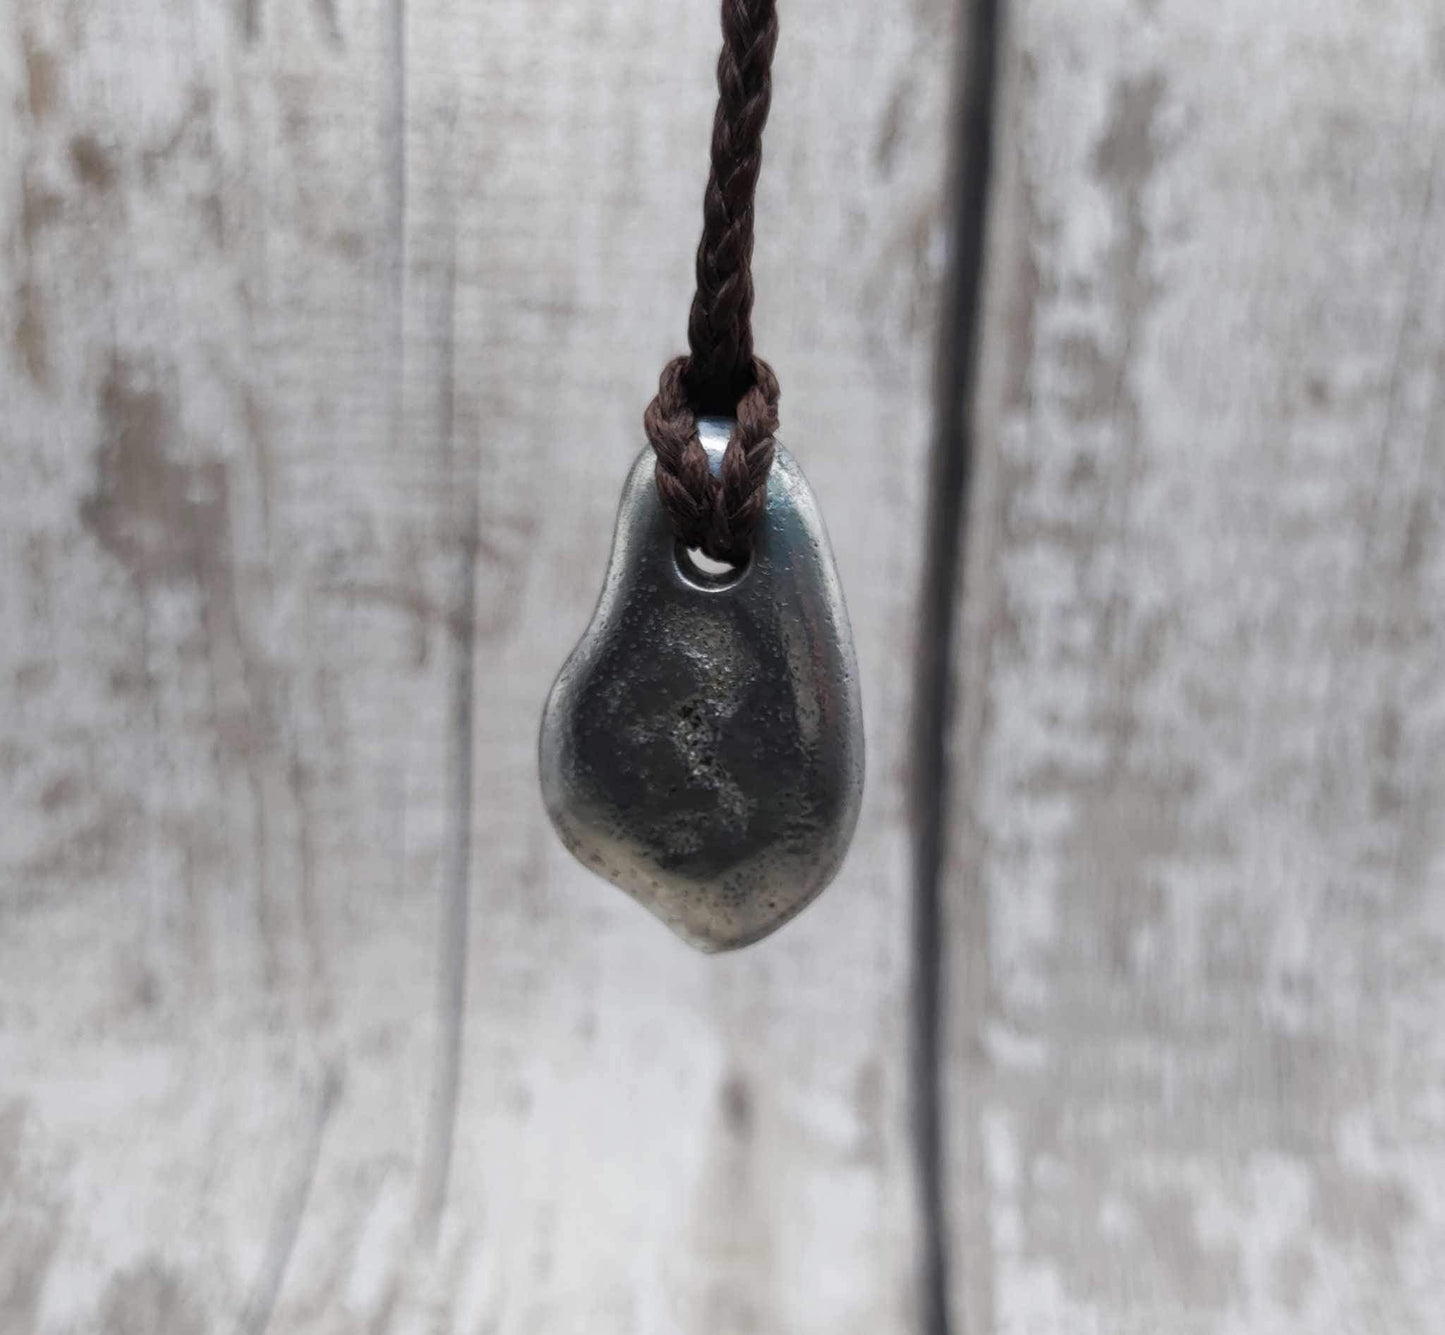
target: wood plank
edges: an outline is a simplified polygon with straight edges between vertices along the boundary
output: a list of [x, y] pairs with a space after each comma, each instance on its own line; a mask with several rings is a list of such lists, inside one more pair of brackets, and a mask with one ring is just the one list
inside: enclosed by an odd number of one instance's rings
[[920, 0], [887, 18], [811, 0], [788, 6], [760, 210], [759, 341], [784, 382], [784, 431], [830, 515], [860, 648], [872, 773], [855, 853], [836, 889], [776, 939], [734, 959], [697, 958], [555, 846], [536, 795], [534, 737], [543, 694], [595, 599], [619, 490], [658, 369], [683, 338], [718, 39], [708, 5], [259, 0], [179, 6], [163, 0], [14, 0], [0, 20], [0, 286], [9, 296], [0, 361], [0, 699], [0, 1327], [9, 1332], [627, 1331], [867, 1332], [908, 1329], [915, 1301], [915, 1205], [907, 1136], [907, 851], [903, 782], [954, 7]]
[[976, 419], [981, 446], [967, 555], [948, 894], [950, 1200], [956, 1330], [1025, 1333], [1430, 1331], [1445, 1299], [1445, 857], [1440, 758], [1445, 740], [1445, 479], [1441, 409], [1445, 380], [1445, 7], [1432, 3], [1023, 3], [1013, 11], [994, 218], [987, 353]]

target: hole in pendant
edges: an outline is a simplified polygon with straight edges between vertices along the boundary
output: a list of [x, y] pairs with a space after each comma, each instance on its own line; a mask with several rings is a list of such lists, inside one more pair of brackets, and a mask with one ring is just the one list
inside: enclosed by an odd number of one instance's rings
[[707, 590], [724, 589], [736, 583], [747, 572], [748, 564], [735, 565], [709, 557], [700, 549], [684, 547], [680, 542], [675, 550], [678, 568], [685, 581], [695, 587]]

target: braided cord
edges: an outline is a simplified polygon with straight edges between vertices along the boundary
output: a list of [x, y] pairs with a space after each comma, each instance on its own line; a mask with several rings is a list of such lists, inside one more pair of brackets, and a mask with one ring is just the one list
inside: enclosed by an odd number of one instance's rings
[[[742, 565], [751, 553], [754, 534], [766, 504], [766, 483], [773, 459], [780, 387], [771, 368], [754, 354], [752, 332], [755, 195], [762, 162], [761, 142], [771, 103], [771, 66], [778, 39], [776, 0], [722, 0], [723, 47], [718, 64], [719, 99], [713, 126], [710, 173], [704, 200], [704, 228], [697, 255], [697, 286], [689, 321], [690, 354], [667, 363], [656, 396], [645, 413], [644, 426], [656, 456], [657, 493], [681, 541], [716, 559]], [[698, 416], [733, 417], [736, 423], [716, 476], [712, 474], [696, 428]]]

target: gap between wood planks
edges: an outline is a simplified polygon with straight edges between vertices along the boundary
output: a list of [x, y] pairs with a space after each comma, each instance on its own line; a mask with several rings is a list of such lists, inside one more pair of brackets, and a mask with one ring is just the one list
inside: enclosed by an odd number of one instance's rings
[[[457, 203], [449, 186], [446, 197], [447, 243], [445, 270], [436, 322], [440, 348], [439, 423], [438, 442], [443, 476], [448, 478], [449, 537], [455, 544], [454, 596], [448, 625], [451, 644], [451, 740], [448, 850], [438, 940], [438, 986], [433, 1084], [416, 1201], [416, 1241], [427, 1247], [435, 1246], [448, 1191], [461, 1084], [472, 873], [472, 824], [474, 803], [477, 567], [481, 534], [479, 460], [473, 450], [458, 451], [456, 435], [456, 369]], [[444, 156], [450, 181], [455, 159], [455, 112], [447, 115]], [[399, 138], [404, 201], [404, 132]], [[393, 0], [400, 16], [402, 0]]]
[[920, 1335], [974, 1335], [955, 1329], [950, 1312], [949, 1219], [945, 1191], [942, 1035], [945, 995], [942, 886], [950, 773], [948, 747], [954, 696], [953, 645], [959, 604], [966, 583], [963, 554], [974, 462], [973, 414], [983, 308], [986, 229], [992, 162], [997, 58], [1005, 0], [961, 0], [960, 49], [956, 63], [950, 190], [951, 234], [936, 366], [936, 398], [920, 609], [921, 640], [914, 694], [913, 776], [914, 886], [912, 1039], [914, 1138], [922, 1228]]

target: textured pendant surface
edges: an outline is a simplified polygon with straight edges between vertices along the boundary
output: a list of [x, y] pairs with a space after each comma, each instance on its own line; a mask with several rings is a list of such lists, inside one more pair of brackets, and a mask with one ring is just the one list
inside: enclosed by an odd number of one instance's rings
[[[624, 491], [603, 592], [591, 623], [553, 686], [543, 717], [540, 747], [541, 784], [548, 812], [563, 842], [581, 862], [638, 900], [691, 944], [709, 952], [738, 948], [760, 939], [798, 913], [829, 883], [842, 863], [856, 823], [865, 772], [861, 706], [850, 626], [826, 533], [813, 495], [793, 459], [779, 446], [769, 479], [767, 504], [749, 565], [727, 577], [707, 576], [680, 549], [656, 494], [651, 450], [638, 457]], [[703, 419], [698, 432], [715, 468], [727, 443], [730, 421]]]

